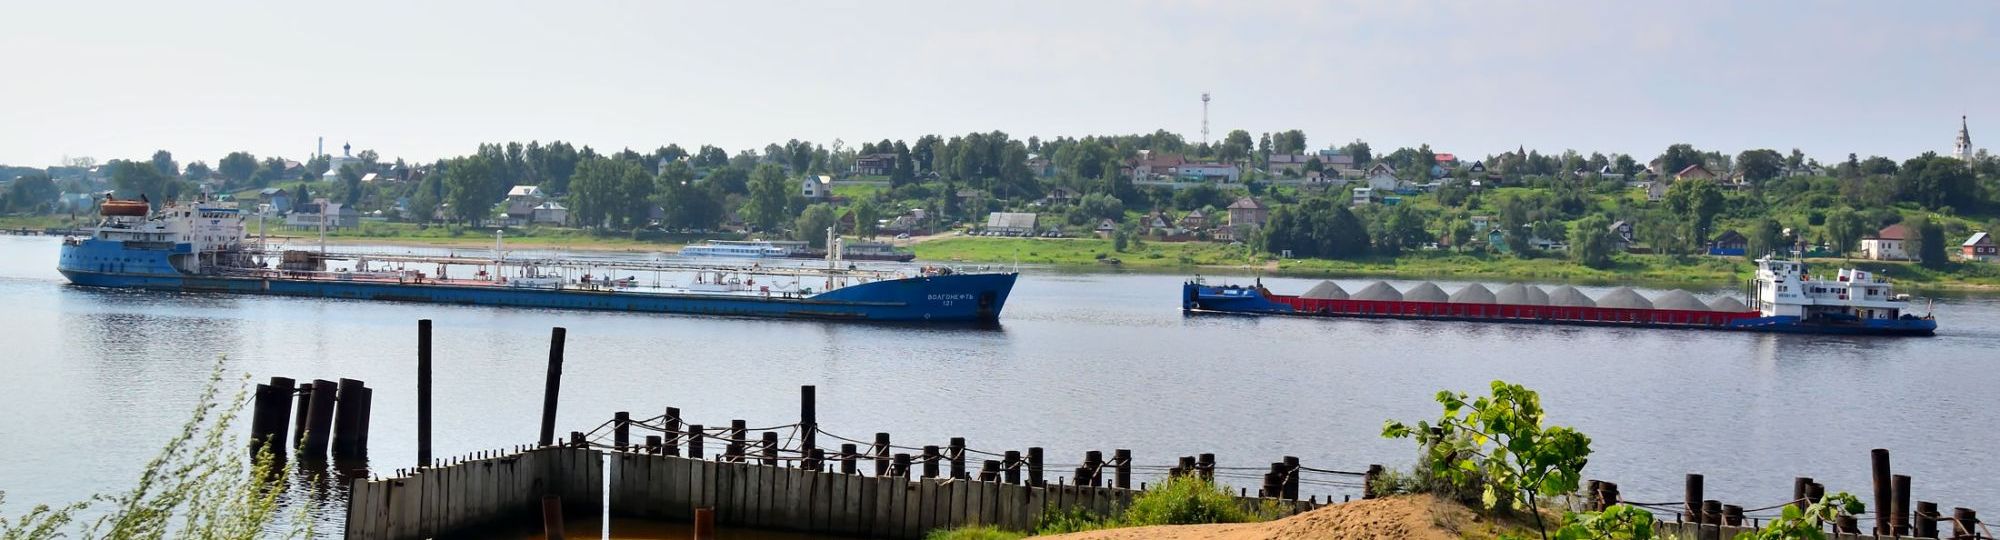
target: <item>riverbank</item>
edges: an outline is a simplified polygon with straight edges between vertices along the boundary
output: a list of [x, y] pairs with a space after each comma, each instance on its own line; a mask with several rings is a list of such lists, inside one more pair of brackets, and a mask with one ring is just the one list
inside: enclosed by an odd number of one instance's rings
[[[1201, 242], [1142, 242], [1117, 252], [1112, 241], [1093, 238], [1063, 239], [959, 237], [941, 237], [911, 244], [920, 260], [1033, 264], [1078, 268], [1122, 268], [1150, 271], [1251, 270], [1277, 275], [1343, 277], [1434, 278], [1620, 284], [1735, 286], [1754, 277], [1754, 264], [1741, 257], [1678, 257], [1644, 254], [1617, 254], [1611, 268], [1593, 269], [1565, 258], [1547, 257], [1524, 259], [1507, 255], [1458, 253], [1447, 251], [1412, 251], [1397, 257], [1374, 257], [1354, 260], [1282, 259], [1251, 252], [1246, 246]], [[1806, 261], [1829, 273], [1834, 268], [1860, 268], [1921, 289], [1977, 291], [2000, 291], [2000, 264], [1957, 262], [1939, 271], [1904, 262], [1817, 258]]]

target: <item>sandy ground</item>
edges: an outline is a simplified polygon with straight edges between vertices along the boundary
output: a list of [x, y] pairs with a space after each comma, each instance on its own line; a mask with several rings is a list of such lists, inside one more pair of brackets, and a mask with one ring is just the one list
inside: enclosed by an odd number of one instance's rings
[[1064, 540], [1137, 540], [1141, 539], [1192, 540], [1324, 539], [1371, 539], [1448, 540], [1460, 538], [1466, 533], [1476, 537], [1488, 527], [1463, 506], [1441, 502], [1429, 496], [1403, 496], [1335, 505], [1279, 520], [1264, 523], [1167, 526], [1114, 529], [1045, 537]]

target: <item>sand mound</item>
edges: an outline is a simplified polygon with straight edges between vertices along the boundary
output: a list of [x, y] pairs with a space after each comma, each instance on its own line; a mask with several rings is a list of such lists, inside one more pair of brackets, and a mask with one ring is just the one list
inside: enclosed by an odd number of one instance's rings
[[1736, 313], [1751, 311], [1744, 303], [1732, 297], [1721, 297], [1709, 303], [1710, 309], [1714, 311]]
[[1653, 306], [1658, 309], [1700, 311], [1706, 311], [1710, 309], [1708, 305], [1702, 302], [1686, 290], [1676, 289], [1662, 294], [1652, 300]]
[[1343, 300], [1348, 299], [1349, 295], [1346, 291], [1332, 281], [1322, 281], [1300, 296], [1305, 299], [1325, 300]]
[[1466, 286], [1450, 296], [1450, 302], [1457, 303], [1492, 304], [1498, 303], [1495, 294], [1481, 284], [1474, 283]]
[[1357, 300], [1382, 301], [1399, 301], [1404, 299], [1402, 293], [1384, 281], [1377, 281], [1354, 293], [1351, 298]]
[[1424, 282], [1403, 293], [1403, 300], [1421, 302], [1445, 302], [1449, 300], [1449, 295], [1434, 283]]
[[1460, 537], [1460, 527], [1478, 528], [1477, 518], [1463, 506], [1441, 502], [1431, 496], [1398, 496], [1333, 505], [1283, 519], [1264, 523], [1162, 526], [1103, 530], [1045, 537], [1066, 540], [1133, 540], [1144, 539], [1189, 540], [1317, 539], [1448, 540]]
[[1596, 299], [1597, 307], [1633, 309], [1654, 309], [1653, 303], [1628, 287], [1619, 287]]
[[1496, 303], [1520, 305], [1547, 305], [1549, 301], [1549, 295], [1538, 287], [1516, 283], [1503, 287], [1495, 293]]
[[1561, 286], [1548, 292], [1547, 305], [1574, 307], [1595, 307], [1596, 303], [1575, 288], [1568, 286]]

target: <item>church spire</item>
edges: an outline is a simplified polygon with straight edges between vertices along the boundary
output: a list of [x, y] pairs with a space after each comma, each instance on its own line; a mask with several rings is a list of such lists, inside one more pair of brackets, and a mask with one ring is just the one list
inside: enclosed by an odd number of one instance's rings
[[1973, 152], [1972, 144], [1969, 135], [1969, 129], [1967, 117], [1962, 114], [1961, 121], [1961, 128], [1954, 145], [1954, 155], [1960, 159], [1968, 162], [1972, 160]]

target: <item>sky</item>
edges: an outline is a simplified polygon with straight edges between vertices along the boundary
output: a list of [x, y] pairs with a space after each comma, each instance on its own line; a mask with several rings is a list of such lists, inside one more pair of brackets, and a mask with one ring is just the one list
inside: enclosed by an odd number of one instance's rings
[[1975, 147], [1999, 147], [2000, 115], [2000, 2], [1981, 0], [1908, 2], [1776, 1], [1573, 2], [1569, 1], [1357, 2], [1314, 1], [684, 2], [348, 1], [344, 2], [7, 0], [0, 13], [0, 164], [41, 167], [75, 156], [140, 159], [166, 148], [181, 162], [215, 161], [232, 150], [305, 159], [321, 136], [336, 155], [342, 143], [417, 162], [468, 154], [481, 142], [565, 140], [607, 150], [714, 144], [733, 151], [793, 139], [831, 144], [998, 130], [1020, 138], [1173, 131], [1199, 142], [1205, 91], [1213, 140], [1236, 128], [1259, 133], [1301, 128], [1314, 149], [1362, 138], [1378, 151], [1421, 144], [1466, 157], [1515, 149], [1623, 152], [1647, 159], [1678, 141], [1730, 153], [1752, 148], [1799, 149], [1824, 162], [1843, 160], [1848, 152], [1902, 158], [1951, 148], [1962, 115], [1969, 115]]

